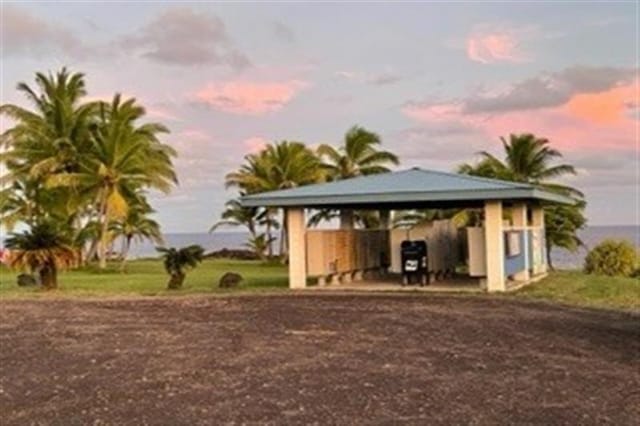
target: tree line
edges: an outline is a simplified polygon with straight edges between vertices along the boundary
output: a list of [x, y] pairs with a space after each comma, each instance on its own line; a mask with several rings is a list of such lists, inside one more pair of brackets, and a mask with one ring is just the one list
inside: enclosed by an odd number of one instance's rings
[[[28, 230], [12, 234], [4, 244], [14, 252], [13, 264], [39, 271], [44, 285], [55, 286], [57, 269], [96, 261], [103, 270], [118, 238], [123, 244], [118, 250], [124, 268], [129, 248], [133, 239], [149, 239], [160, 245], [162, 238], [159, 224], [150, 217], [154, 211], [148, 200], [149, 191], [169, 192], [178, 182], [173, 162], [178, 153], [161, 139], [170, 131], [164, 125], [146, 120], [145, 109], [134, 99], [115, 94], [110, 101], [88, 99], [85, 76], [63, 68], [55, 74], [36, 73], [35, 86], [20, 82], [16, 89], [26, 97], [31, 109], [9, 104], [0, 105], [0, 114], [9, 119], [11, 126], [0, 135], [0, 164], [4, 167], [0, 182], [0, 225], [11, 231], [20, 223]], [[238, 196], [387, 172], [400, 163], [395, 153], [383, 150], [380, 135], [355, 125], [348, 130], [339, 146], [321, 145], [314, 149], [302, 142], [282, 141], [269, 144], [259, 152], [246, 155], [240, 168], [226, 175], [226, 186], [238, 190]], [[574, 250], [581, 244], [576, 232], [585, 225], [583, 195], [577, 190], [554, 182], [556, 178], [575, 173], [573, 166], [555, 163], [562, 156], [547, 140], [530, 134], [514, 134], [503, 140], [504, 160], [484, 151], [478, 162], [460, 165], [457, 172], [533, 184], [546, 190], [573, 196], [578, 202], [572, 206], [549, 203], [545, 206], [548, 252], [555, 246]], [[211, 230], [221, 225], [243, 225], [250, 233], [249, 246], [264, 260], [280, 256], [286, 259], [286, 223], [275, 208], [244, 208], [235, 197], [226, 203], [222, 218]], [[380, 223], [379, 213], [366, 210], [316, 210], [309, 218], [310, 227], [333, 218], [348, 227], [376, 228]], [[464, 224], [473, 222], [479, 212], [419, 210], [398, 213], [394, 219], [396, 224], [415, 223], [436, 218], [454, 218]], [[273, 244], [279, 232], [279, 248]]]
[[[389, 172], [391, 167], [399, 164], [399, 158], [391, 152], [380, 149], [382, 142], [380, 136], [362, 127], [355, 126], [348, 130], [340, 146], [322, 145], [313, 150], [302, 142], [281, 141], [269, 144], [259, 152], [247, 155], [239, 169], [226, 175], [226, 186], [238, 189], [239, 196], [361, 176]], [[557, 178], [576, 174], [575, 168], [567, 164], [556, 164], [562, 156], [558, 150], [551, 148], [549, 140], [527, 133], [510, 135], [508, 139], [501, 138], [504, 154], [503, 160], [488, 152], [480, 152], [478, 161], [458, 165], [458, 173], [531, 184], [542, 189], [574, 198], [576, 202], [573, 206], [550, 203], [544, 204], [548, 264], [552, 267], [551, 254], [553, 247], [560, 247], [573, 251], [583, 244], [576, 233], [586, 225], [584, 195], [577, 189], [554, 182]], [[227, 202], [221, 220], [212, 227], [212, 231], [223, 225], [246, 227], [250, 234], [248, 246], [263, 260], [274, 257], [275, 231], [280, 233], [279, 257], [286, 259], [286, 222], [275, 208], [247, 208], [242, 206], [237, 197]], [[397, 212], [392, 220], [395, 226], [413, 225], [438, 219], [452, 219], [460, 226], [476, 224], [480, 221], [482, 212], [477, 210], [443, 210], [426, 209]], [[308, 221], [308, 226], [316, 226], [322, 222], [337, 219], [341, 225], [349, 227], [376, 228], [381, 224], [378, 212], [367, 210], [323, 210], [314, 210]]]
[[32, 248], [33, 257], [22, 259], [23, 264], [41, 264], [34, 250], [39, 247], [46, 258], [47, 250], [54, 253], [45, 269], [55, 269], [55, 259], [65, 259], [64, 264], [79, 264], [97, 258], [100, 268], [105, 268], [110, 249], [117, 237], [122, 237], [121, 256], [124, 260], [133, 238], [147, 238], [159, 243], [162, 239], [159, 224], [149, 217], [153, 210], [148, 201], [148, 190], [168, 191], [178, 182], [172, 161], [177, 153], [160, 139], [170, 131], [163, 124], [145, 121], [145, 108], [134, 99], [125, 99], [117, 93], [108, 101], [88, 101], [85, 78], [82, 73], [72, 73], [65, 68], [54, 74], [36, 73], [34, 87], [20, 82], [17, 87], [31, 105], [31, 109], [9, 104], [0, 105], [0, 112], [14, 124], [0, 135], [0, 159], [5, 172], [0, 179], [0, 224], [10, 231], [20, 222], [29, 229], [22, 234], [6, 240], [7, 247], [17, 249]]

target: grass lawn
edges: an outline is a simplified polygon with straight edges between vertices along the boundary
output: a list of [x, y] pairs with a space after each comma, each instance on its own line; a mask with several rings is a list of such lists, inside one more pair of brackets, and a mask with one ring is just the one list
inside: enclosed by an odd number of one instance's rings
[[[43, 292], [33, 288], [21, 288], [16, 285], [16, 273], [4, 268], [0, 269], [0, 298], [6, 298], [47, 296], [51, 294], [58, 296], [92, 296], [141, 295], [145, 296], [164, 295], [177, 295], [199, 293], [230, 293], [238, 290], [222, 290], [217, 287], [218, 281], [225, 272], [238, 272], [245, 278], [240, 290], [254, 292], [287, 289], [287, 269], [281, 265], [264, 265], [259, 262], [215, 259], [205, 260], [199, 267], [189, 272], [183, 290], [166, 291], [167, 276], [160, 260], [149, 259], [129, 262], [127, 273], [119, 273], [116, 263], [106, 272], [100, 272], [94, 267], [62, 273], [59, 277], [60, 290], [53, 292]], [[619, 309], [640, 310], [640, 280], [631, 278], [608, 277], [588, 275], [578, 271], [559, 271], [550, 274], [547, 278], [513, 293], [509, 293], [506, 297], [532, 298], [584, 306]]]
[[546, 278], [538, 282], [525, 287], [512, 294], [518, 297], [542, 299], [576, 305], [605, 308], [636, 310], [640, 310], [640, 279], [635, 278], [611, 277], [585, 274], [580, 271], [557, 271], [552, 273]]
[[[166, 290], [167, 276], [160, 260], [149, 259], [132, 261], [128, 264], [127, 273], [122, 273], [117, 270], [118, 264], [110, 265], [110, 269], [105, 272], [92, 267], [60, 273], [58, 278], [59, 290], [52, 293], [57, 295], [86, 296], [121, 295], [175, 295], [195, 293], [223, 293], [235, 290], [224, 290], [217, 287], [220, 277], [227, 272], [237, 272], [245, 278], [240, 288], [251, 291], [270, 290], [287, 287], [287, 269], [281, 265], [264, 265], [259, 262], [216, 259], [208, 259], [193, 270], [189, 271], [182, 290]], [[3, 267], [0, 271], [0, 297], [5, 298], [44, 295], [51, 292], [46, 293], [34, 288], [21, 288], [16, 285], [16, 273]]]

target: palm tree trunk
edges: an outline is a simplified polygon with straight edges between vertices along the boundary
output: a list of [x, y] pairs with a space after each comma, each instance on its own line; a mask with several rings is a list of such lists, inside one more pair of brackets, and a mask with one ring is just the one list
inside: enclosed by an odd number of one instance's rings
[[271, 235], [272, 221], [271, 216], [269, 212], [268, 211], [266, 217], [266, 221], [267, 253], [268, 257], [271, 258], [273, 257], [273, 244]]
[[181, 289], [185, 278], [185, 273], [181, 272], [177, 272], [172, 274], [171, 273], [170, 278], [167, 287], [170, 290]]
[[108, 193], [105, 189], [105, 194], [103, 197], [100, 209], [100, 216], [101, 223], [99, 239], [98, 255], [99, 259], [99, 269], [106, 269], [107, 265], [107, 235], [109, 222], [107, 212], [107, 205]]
[[287, 213], [287, 209], [283, 209], [283, 222], [281, 227], [280, 246], [280, 253], [282, 263], [285, 264], [288, 262], [288, 246], [287, 242], [288, 236]]
[[40, 277], [41, 284], [45, 290], [52, 290], [57, 289], [58, 285], [57, 284], [57, 271], [55, 265], [51, 263], [48, 263], [40, 269], [39, 273]]
[[107, 265], [107, 256], [108, 244], [107, 237], [108, 227], [109, 221], [105, 214], [101, 227], [101, 231], [99, 247], [98, 253], [99, 257], [99, 269], [106, 269]]
[[555, 270], [552, 264], [552, 260], [551, 255], [552, 245], [547, 241], [546, 246], [546, 250], [547, 266], [550, 271], [555, 271]]
[[125, 271], [128, 253], [130, 248], [131, 239], [132, 237], [128, 235], [124, 236], [123, 243], [123, 247], [121, 253], [122, 260], [120, 268], [120, 271], [123, 272]]
[[340, 212], [340, 229], [353, 229], [354, 227], [354, 214], [353, 210], [347, 209], [341, 209]]
[[92, 241], [88, 251], [87, 250], [85, 262], [91, 262], [95, 257], [97, 252], [99, 241], [98, 237], [92, 240]]

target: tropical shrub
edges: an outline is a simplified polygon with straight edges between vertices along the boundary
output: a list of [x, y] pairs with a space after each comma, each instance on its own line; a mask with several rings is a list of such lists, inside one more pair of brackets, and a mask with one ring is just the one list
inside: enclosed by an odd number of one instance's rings
[[67, 237], [51, 223], [45, 222], [33, 226], [30, 230], [19, 233], [13, 233], [6, 239], [5, 244], [9, 251], [6, 262], [9, 267], [39, 274], [43, 289], [56, 289], [58, 285], [57, 276], [58, 270], [70, 269], [78, 264], [78, 250], [71, 245]]
[[180, 249], [174, 248], [157, 248], [158, 252], [162, 253], [165, 270], [170, 276], [167, 286], [168, 289], [181, 289], [186, 275], [186, 271], [195, 268], [202, 260], [204, 256], [204, 249], [199, 245], [191, 245]]
[[636, 248], [629, 242], [625, 240], [617, 240], [609, 239], [602, 242], [592, 249], [586, 256], [584, 268], [585, 272], [602, 275], [615, 276], [631, 276], [636, 267], [637, 259]]

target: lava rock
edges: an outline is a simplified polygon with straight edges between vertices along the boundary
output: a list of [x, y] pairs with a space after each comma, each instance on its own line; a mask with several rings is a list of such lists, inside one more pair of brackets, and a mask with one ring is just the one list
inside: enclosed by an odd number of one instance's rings
[[23, 287], [35, 286], [39, 285], [39, 284], [36, 278], [32, 275], [24, 273], [22, 273], [17, 276], [17, 285]]
[[230, 272], [227, 272], [220, 278], [219, 283], [219, 288], [230, 288], [237, 287], [244, 278], [239, 274]]

